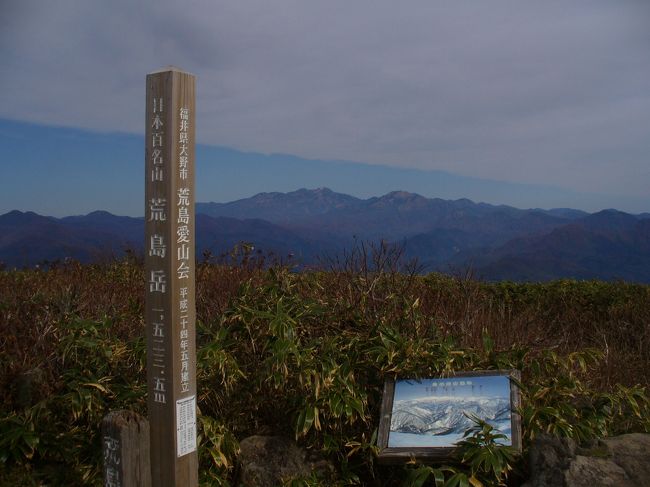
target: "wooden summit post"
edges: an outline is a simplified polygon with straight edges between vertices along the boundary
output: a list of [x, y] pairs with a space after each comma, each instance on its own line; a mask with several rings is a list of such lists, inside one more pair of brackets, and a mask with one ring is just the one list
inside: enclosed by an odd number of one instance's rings
[[145, 224], [145, 272], [146, 284], [145, 315], [147, 346], [148, 416], [150, 426], [150, 439], [152, 486], [196, 487], [198, 483], [198, 469], [196, 419], [195, 276], [195, 213], [194, 209], [195, 77], [172, 66], [149, 74], [146, 79]]

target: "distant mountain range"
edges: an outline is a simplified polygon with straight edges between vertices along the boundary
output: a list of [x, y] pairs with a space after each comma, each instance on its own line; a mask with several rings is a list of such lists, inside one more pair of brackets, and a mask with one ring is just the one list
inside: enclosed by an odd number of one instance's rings
[[[476, 277], [491, 280], [535, 281], [562, 278], [621, 280], [650, 283], [650, 214], [632, 215], [614, 210], [606, 210], [592, 214], [570, 209], [519, 209], [473, 202], [467, 199], [453, 200], [431, 199], [407, 192], [392, 192], [380, 197], [361, 199], [322, 188], [314, 190], [302, 189], [287, 193], [265, 193], [228, 203], [197, 203], [197, 256], [206, 249], [216, 256], [226, 252], [241, 242], [251, 243], [255, 248], [284, 258], [289, 255], [298, 264], [315, 264], [320, 256], [338, 254], [358, 242], [376, 242], [382, 240], [402, 246], [407, 258], [416, 258], [425, 271], [460, 272], [471, 269]], [[122, 256], [126, 247], [141, 252], [143, 248], [144, 222], [142, 218], [122, 217], [99, 211], [83, 216], [57, 218], [13, 211], [0, 217], [0, 261], [9, 267], [31, 266], [44, 261], [62, 260], [68, 257], [87, 262]]]
[[[509, 398], [501, 397], [488, 398], [473, 396], [463, 397], [428, 397], [396, 401], [393, 406], [390, 429], [391, 433], [396, 432], [423, 435], [454, 435], [460, 439], [466, 430], [474, 426], [471, 416], [477, 417], [486, 421], [493, 425], [503, 425], [510, 429], [511, 413]], [[501, 430], [506, 429], [501, 426]]]

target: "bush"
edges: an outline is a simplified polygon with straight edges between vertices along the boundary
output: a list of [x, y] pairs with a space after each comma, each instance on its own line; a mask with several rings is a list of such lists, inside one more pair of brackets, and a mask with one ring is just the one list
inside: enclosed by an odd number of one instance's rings
[[[200, 263], [197, 273], [198, 404], [201, 477], [203, 485], [232, 485], [238, 453], [238, 440], [252, 434], [292, 435], [306, 448], [323, 453], [338, 469], [338, 485], [515, 485], [525, 474], [524, 461], [494, 443], [499, 433], [479, 421], [460, 446], [458, 463], [440, 467], [413, 465], [390, 467], [376, 464], [376, 433], [384, 379], [395, 376], [434, 376], [457, 370], [516, 368], [522, 370], [522, 416], [524, 456], [532, 438], [541, 431], [582, 439], [630, 431], [650, 431], [650, 405], [646, 391], [650, 366], [650, 289], [646, 286], [565, 281], [547, 284], [490, 284], [438, 275], [419, 276], [397, 265], [393, 259], [370, 255], [363, 263], [298, 274], [285, 267]], [[0, 391], [0, 476], [7, 485], [96, 484], [100, 483], [101, 449], [98, 426], [108, 410], [128, 408], [145, 414], [145, 354], [143, 322], [144, 275], [138, 262], [126, 261], [97, 266], [65, 265], [48, 270], [0, 271]], [[332, 485], [315, 477], [295, 480], [291, 485]]]

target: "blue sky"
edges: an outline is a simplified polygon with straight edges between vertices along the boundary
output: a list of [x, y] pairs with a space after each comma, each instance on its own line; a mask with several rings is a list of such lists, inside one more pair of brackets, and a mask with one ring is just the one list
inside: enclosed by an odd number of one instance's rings
[[[488, 376], [460, 377], [445, 379], [424, 379], [417, 381], [400, 380], [396, 382], [395, 395], [394, 400], [408, 400], [431, 396], [430, 392], [425, 389], [435, 383], [439, 385], [450, 382], [473, 381], [475, 395], [479, 395], [479, 391], [483, 397], [510, 397], [510, 380], [506, 375], [499, 376]], [[460, 396], [462, 391], [462, 396], [471, 395], [471, 386], [458, 387], [455, 394]]]
[[54, 215], [84, 213], [99, 208], [126, 215], [141, 215], [144, 114], [144, 81], [146, 74], [171, 63], [197, 75], [198, 200], [227, 201], [261, 192], [325, 186], [363, 198], [397, 189], [446, 198], [461, 198], [526, 207], [573, 207], [592, 211], [612, 207], [635, 213], [650, 210], [650, 2], [639, 0], [621, 2], [568, 0], [525, 3], [514, 0], [483, 2], [413, 0], [407, 6], [386, 0], [307, 2], [296, 0], [231, 2], [226, 0], [197, 0], [189, 4], [160, 0], [93, 2], [82, 0], [10, 0], [0, 4], [0, 151], [0, 213], [16, 208]]
[[[288, 192], [302, 187], [311, 188], [324, 187], [363, 198], [381, 195], [394, 190], [406, 190], [427, 196], [448, 199], [469, 198], [475, 201], [510, 205], [523, 208], [540, 207], [567, 207], [597, 210], [604, 200], [631, 210], [643, 208], [646, 201], [641, 198], [621, 197], [605, 200], [602, 195], [578, 192], [545, 185], [514, 183], [461, 176], [443, 171], [414, 169], [341, 161], [306, 159], [297, 156], [238, 151], [232, 148], [199, 144], [196, 151], [197, 201], [226, 202], [263, 192], [276, 191]], [[142, 216], [144, 202], [144, 140], [142, 135], [110, 132], [92, 132], [79, 129], [56, 127], [0, 119], [0, 151], [6, 156], [0, 183], [0, 215], [15, 209], [53, 216], [85, 214], [100, 208], [119, 215]]]

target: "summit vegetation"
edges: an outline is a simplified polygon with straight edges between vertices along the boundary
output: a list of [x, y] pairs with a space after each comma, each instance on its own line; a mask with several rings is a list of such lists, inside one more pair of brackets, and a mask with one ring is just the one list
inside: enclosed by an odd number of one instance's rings
[[[197, 363], [200, 475], [202, 485], [236, 486], [239, 440], [254, 434], [292, 436], [301, 446], [326, 458], [333, 467], [327, 478], [286, 479], [287, 485], [452, 486], [519, 485], [526, 477], [526, 458], [531, 441], [542, 432], [584, 440], [626, 432], [650, 432], [650, 286], [617, 282], [559, 280], [540, 284], [484, 283], [467, 276], [423, 275], [401, 262], [399, 251], [383, 246], [358, 248], [319, 270], [296, 272], [286, 265], [270, 265], [243, 246], [223, 260], [206, 257], [197, 266]], [[0, 270], [0, 485], [101, 485], [101, 445], [99, 431], [102, 418], [109, 410], [130, 409], [146, 415], [146, 355], [144, 321], [144, 270], [137, 258], [97, 264], [61, 263], [42, 269]], [[433, 377], [459, 370], [510, 369], [521, 370], [523, 452], [521, 456], [495, 444], [500, 434], [478, 421], [459, 448], [458, 458], [444, 465], [378, 465], [376, 440], [383, 384], [390, 377]]]

